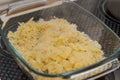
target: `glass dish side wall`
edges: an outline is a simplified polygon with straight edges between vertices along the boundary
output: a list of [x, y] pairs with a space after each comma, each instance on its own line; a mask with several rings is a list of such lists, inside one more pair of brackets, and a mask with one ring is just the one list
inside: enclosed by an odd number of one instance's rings
[[[97, 40], [102, 46], [102, 48], [104, 52], [106, 57], [108, 57], [114, 52], [115, 52], [116, 49], [119, 48], [120, 44], [120, 41], [118, 37], [109, 29], [92, 15], [88, 12], [75, 4], [76, 3], [65, 3], [61, 5], [54, 7], [49, 8], [42, 10], [38, 11], [23, 15], [16, 17], [11, 18], [6, 24], [4, 28], [3, 27], [3, 32], [7, 38], [7, 35], [8, 31], [16, 31], [18, 24], [18, 22], [25, 22], [29, 20], [29, 19], [33, 17], [36, 22], [39, 18], [42, 18], [46, 20], [48, 20], [52, 18], [59, 17], [57, 18], [62, 18], [66, 19], [70, 22], [78, 25], [78, 30], [84, 32], [90, 36], [93, 40]], [[11, 47], [7, 45], [5, 45], [8, 47]], [[17, 57], [14, 53], [13, 55], [15, 55]], [[19, 64], [21, 64], [20, 62]]]

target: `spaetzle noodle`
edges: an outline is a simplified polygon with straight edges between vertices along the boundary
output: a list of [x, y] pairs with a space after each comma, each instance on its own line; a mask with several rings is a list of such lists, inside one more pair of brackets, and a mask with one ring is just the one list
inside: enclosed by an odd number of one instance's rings
[[32, 20], [27, 21], [29, 22], [24, 23], [20, 23], [19, 27], [18, 27], [17, 31], [13, 32], [10, 31], [8, 34], [8, 37], [13, 46], [14, 46], [26, 61], [34, 68], [39, 71], [46, 73], [53, 74], [57, 74], [67, 72], [73, 70], [74, 70], [88, 66], [97, 62], [103, 59], [103, 51], [101, 50], [101, 46], [98, 42], [91, 39], [90, 38], [88, 35], [83, 32], [78, 31], [77, 29], [77, 25], [69, 23], [67, 20], [60, 18], [56, 18], [48, 21], [41, 19], [40, 20], [36, 22]]

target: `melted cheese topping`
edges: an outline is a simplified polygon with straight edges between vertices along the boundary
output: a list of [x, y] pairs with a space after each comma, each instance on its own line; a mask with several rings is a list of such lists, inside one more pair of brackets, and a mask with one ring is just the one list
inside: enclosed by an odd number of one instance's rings
[[68, 21], [64, 19], [56, 18], [57, 19], [52, 19], [48, 21], [45, 21], [42, 19], [37, 22], [32, 21], [34, 20], [29, 20], [28, 22], [24, 23], [20, 23], [19, 27], [18, 27], [17, 31], [13, 32], [10, 31], [8, 34], [8, 37], [13, 46], [14, 46], [26, 61], [34, 68], [39, 71], [47, 73], [56, 74], [70, 71], [85, 67], [95, 63], [103, 59], [103, 52], [101, 49], [100, 43], [99, 45], [97, 41], [95, 41], [91, 40], [84, 32], [81, 32], [77, 30], [77, 25], [69, 23]]

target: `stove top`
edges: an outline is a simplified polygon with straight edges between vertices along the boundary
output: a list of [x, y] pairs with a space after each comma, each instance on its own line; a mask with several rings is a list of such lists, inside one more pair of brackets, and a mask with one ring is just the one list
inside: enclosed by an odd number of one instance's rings
[[[105, 0], [80, 0], [76, 1], [76, 3], [83, 7], [91, 12], [101, 20], [107, 25], [119, 36], [120, 36], [120, 23], [115, 21], [116, 20], [114, 20], [107, 16], [104, 10], [105, 10], [103, 5]], [[10, 57], [8, 56], [10, 55], [5, 52], [0, 52], [1, 53], [0, 56], [0, 79], [3, 80], [29, 80], [29, 79], [19, 68], [14, 60]], [[96, 80], [119, 80], [120, 77], [117, 75], [120, 74], [120, 70], [118, 70], [114, 72], [102, 77]]]

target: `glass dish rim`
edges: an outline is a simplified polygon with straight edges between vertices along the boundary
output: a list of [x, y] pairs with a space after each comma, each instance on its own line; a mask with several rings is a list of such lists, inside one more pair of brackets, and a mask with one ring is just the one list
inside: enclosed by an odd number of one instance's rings
[[[8, 47], [13, 54], [14, 55], [26, 66], [29, 70], [38, 75], [44, 76], [47, 77], [70, 77], [71, 75], [79, 73], [93, 68], [101, 65], [102, 64], [103, 64], [110, 61], [111, 60], [117, 57], [120, 53], [120, 46], [119, 48], [114, 51], [116, 52], [113, 52], [113, 54], [106, 58], [100, 61], [99, 62], [86, 67], [71, 71], [63, 73], [57, 74], [51, 74], [45, 73], [38, 71], [29, 65], [27, 62], [19, 53], [12, 45], [10, 42], [5, 36], [1, 28], [0, 29], [0, 33], [2, 38], [4, 42]], [[113, 36], [116, 36], [120, 41], [120, 39], [117, 34], [116, 34], [107, 26], [100, 20], [90, 12], [85, 9], [77, 4], [78, 3], [72, 2], [68, 2], [71, 3], [76, 6], [78, 7], [87, 13], [100, 23], [110, 31], [115, 35]]]

